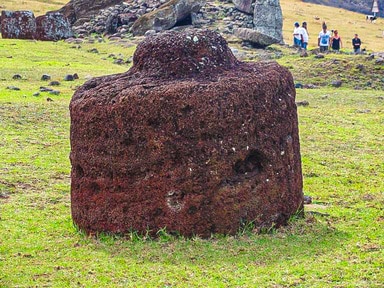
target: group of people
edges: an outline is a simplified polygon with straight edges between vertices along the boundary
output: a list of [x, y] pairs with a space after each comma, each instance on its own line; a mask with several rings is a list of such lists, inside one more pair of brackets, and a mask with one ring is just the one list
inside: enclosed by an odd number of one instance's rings
[[[337, 30], [333, 30], [329, 31], [327, 30], [327, 26], [324, 21], [322, 25], [322, 29], [318, 36], [318, 46], [321, 52], [326, 52], [330, 47], [334, 51], [340, 51], [343, 44], [340, 36]], [[303, 22], [301, 28], [299, 23], [295, 21], [294, 26], [294, 30], [293, 34], [294, 38], [294, 46], [306, 50], [308, 45], [309, 35], [306, 22]], [[352, 40], [353, 49], [355, 54], [359, 54], [361, 52], [360, 48], [361, 44], [361, 40], [356, 33], [355, 36]]]
[[301, 28], [299, 22], [295, 22], [294, 25], [295, 26], [293, 34], [294, 38], [294, 46], [301, 48], [306, 50], [308, 45], [309, 35], [307, 28], [307, 23], [305, 22], [303, 22]]

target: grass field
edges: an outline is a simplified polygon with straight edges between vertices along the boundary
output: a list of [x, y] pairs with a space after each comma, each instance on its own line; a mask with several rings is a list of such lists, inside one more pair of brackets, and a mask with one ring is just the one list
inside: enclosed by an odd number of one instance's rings
[[[298, 107], [305, 194], [313, 197], [313, 204], [305, 206], [305, 219], [291, 219], [290, 225], [261, 235], [253, 234], [249, 228], [232, 237], [215, 235], [209, 240], [176, 238], [163, 231], [159, 231], [159, 239], [153, 240], [132, 233], [123, 237], [101, 235], [97, 238], [85, 236], [73, 226], [70, 214], [69, 112], [68, 105], [74, 90], [90, 77], [126, 71], [130, 67], [113, 64], [113, 54], [125, 59], [132, 55], [134, 48], [124, 48], [110, 43], [73, 45], [62, 42], [40, 42], [0, 39], [0, 287], [383, 287], [384, 279], [384, 107], [383, 68], [366, 62], [365, 56], [331, 55], [320, 61], [311, 57], [304, 59], [286, 49], [279, 62], [291, 70], [296, 81], [322, 84], [320, 89], [297, 89], [297, 101], [308, 101], [310, 106]], [[40, 80], [42, 74], [48, 74], [62, 85], [53, 88], [60, 91], [59, 96], [43, 92], [36, 96], [32, 95], [48, 83]], [[327, 66], [334, 58], [351, 68], [341, 72]], [[332, 88], [328, 82], [339, 77], [346, 83], [340, 88]], [[78, 73], [80, 80], [63, 81], [64, 75]], [[368, 71], [357, 75], [354, 67], [358, 64], [364, 64]], [[363, 90], [354, 90], [355, 80]], [[12, 80], [14, 74], [20, 74], [22, 79]], [[9, 86], [19, 87], [20, 91], [9, 90]], [[96, 47], [100, 53], [90, 53]], [[375, 85], [364, 85], [368, 80]]]

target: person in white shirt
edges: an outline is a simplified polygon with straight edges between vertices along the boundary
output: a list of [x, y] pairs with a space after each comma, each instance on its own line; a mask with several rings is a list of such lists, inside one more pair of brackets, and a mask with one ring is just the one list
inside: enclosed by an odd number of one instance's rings
[[318, 40], [318, 45], [320, 49], [320, 52], [324, 52], [328, 51], [328, 50], [330, 43], [331, 34], [328, 30], [327, 32], [327, 26], [324, 21], [322, 26], [323, 30], [319, 33]]
[[302, 28], [303, 37], [302, 48], [306, 50], [308, 45], [309, 38], [309, 34], [307, 28], [307, 22], [303, 22], [302, 25], [301, 30]]
[[302, 47], [303, 39], [303, 33], [299, 23], [297, 22], [295, 22], [294, 25], [295, 26], [293, 34], [294, 38], [294, 46], [298, 47]]

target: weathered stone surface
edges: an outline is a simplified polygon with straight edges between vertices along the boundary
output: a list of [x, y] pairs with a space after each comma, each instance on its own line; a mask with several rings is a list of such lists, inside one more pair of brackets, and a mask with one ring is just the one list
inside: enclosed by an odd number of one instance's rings
[[238, 29], [234, 29], [234, 35], [242, 40], [251, 42], [254, 46], [262, 48], [264, 48], [268, 46], [273, 44], [280, 43], [280, 39], [274, 38], [270, 36], [264, 34], [252, 29], [246, 28], [236, 28]]
[[33, 12], [29, 11], [1, 11], [1, 30], [2, 38], [15, 39], [33, 39], [36, 31], [36, 20]]
[[35, 37], [37, 40], [54, 41], [69, 38], [73, 36], [72, 30], [69, 22], [67, 18], [63, 14], [59, 13], [48, 13], [45, 15], [43, 15], [36, 18], [36, 33]]
[[191, 15], [191, 13], [195, 13], [199, 11], [201, 7], [205, 4], [206, 0], [171, 0], [157, 9], [140, 17], [132, 26], [131, 30], [134, 35], [144, 35], [146, 31], [150, 30], [161, 31], [169, 29], [176, 25], [176, 23]]
[[90, 233], [105, 231], [116, 233], [124, 233], [133, 229], [143, 233], [149, 231], [153, 235], [160, 229], [166, 227], [167, 231], [176, 231], [186, 236], [198, 235], [208, 237], [213, 233], [235, 234], [242, 224], [252, 221], [258, 227], [285, 224], [289, 216], [303, 208], [302, 180], [297, 117], [293, 79], [289, 71], [274, 62], [244, 63], [237, 61], [221, 36], [209, 30], [187, 30], [182, 32], [166, 32], [147, 37], [136, 49], [131, 70], [125, 73], [92, 79], [77, 90], [70, 103], [71, 125], [71, 204], [73, 220], [80, 228]]
[[124, 1], [119, 0], [92, 0], [94, 1], [86, 0], [71, 0], [67, 4], [57, 11], [65, 15], [72, 25], [73, 24], [78, 25], [87, 21], [95, 15], [102, 9], [109, 7]]
[[283, 23], [283, 19], [282, 12], [279, 0], [255, 0], [254, 17], [253, 21], [254, 25], [254, 29], [259, 32], [266, 35], [279, 40], [280, 43], [283, 43], [282, 29]]
[[252, 14], [254, 13], [254, 9], [252, 5], [255, 1], [256, 0], [232, 0], [232, 1], [237, 9], [248, 14]]

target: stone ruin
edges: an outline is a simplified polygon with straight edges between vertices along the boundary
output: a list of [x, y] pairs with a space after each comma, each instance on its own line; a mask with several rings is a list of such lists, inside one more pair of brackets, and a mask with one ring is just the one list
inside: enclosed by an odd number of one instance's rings
[[[91, 5], [85, 5], [88, 0], [73, 0], [58, 11], [70, 19], [74, 32], [81, 37], [85, 37], [94, 33], [107, 34], [113, 37], [127, 37], [144, 35], [147, 31], [156, 32], [188, 26], [196, 28], [206, 28], [219, 31], [224, 34], [233, 34], [240, 39], [254, 46], [263, 48], [276, 43], [283, 43], [282, 31], [283, 19], [279, 0], [221, 0], [217, 1], [201, 0], [129, 0], [125, 1], [105, 0], [94, 1]], [[217, 27], [218, 20], [222, 23], [224, 27]]]
[[[282, 31], [283, 19], [279, 0], [221, 0], [217, 1], [201, 0], [129, 0], [125, 1], [111, 0], [72, 0], [56, 12], [51, 12], [39, 17], [35, 21], [32, 11], [5, 11], [6, 16], [2, 22], [2, 28], [3, 38], [11, 38], [49, 40], [56, 40], [69, 38], [73, 34], [82, 39], [93, 34], [107, 35], [116, 39], [117, 37], [126, 38], [143, 35], [148, 32], [154, 33], [171, 29], [178, 29], [182, 27], [206, 28], [214, 30], [219, 29], [219, 33], [232, 34], [246, 43], [256, 47], [261, 48], [277, 43], [283, 43]], [[217, 26], [218, 19], [222, 17], [223, 28]], [[24, 14], [22, 19], [18, 14]]]
[[148, 37], [137, 46], [131, 69], [124, 73], [91, 79], [76, 91], [70, 103], [71, 127], [70, 131], [71, 149], [71, 205], [73, 221], [81, 229], [89, 233], [109, 232], [123, 234], [130, 231], [153, 235], [161, 229], [187, 236], [210, 237], [212, 233], [235, 234], [244, 225], [252, 223], [258, 228], [285, 225], [291, 215], [303, 210], [302, 177], [294, 83], [291, 73], [285, 68], [274, 62], [243, 63], [236, 59], [221, 36], [213, 31], [192, 29], [179, 32], [164, 32]]
[[0, 20], [1, 24], [1, 33], [3, 39], [32, 39], [50, 41], [54, 41], [68, 38], [74, 36], [69, 22], [63, 14], [59, 13], [47, 13], [46, 15], [38, 16], [36, 19], [32, 11], [2, 11]]

